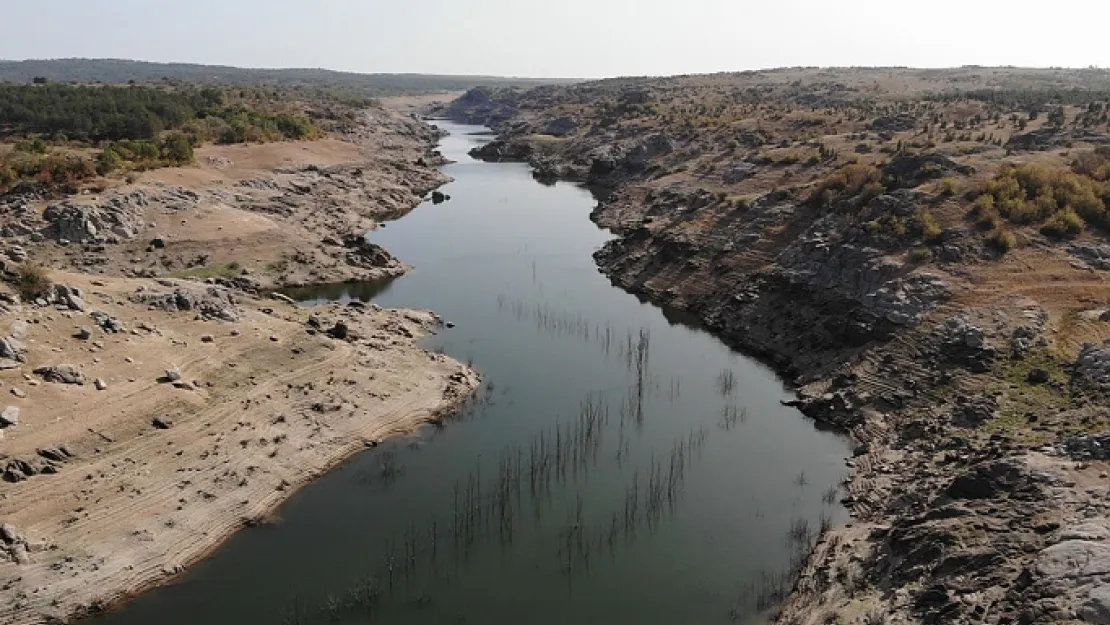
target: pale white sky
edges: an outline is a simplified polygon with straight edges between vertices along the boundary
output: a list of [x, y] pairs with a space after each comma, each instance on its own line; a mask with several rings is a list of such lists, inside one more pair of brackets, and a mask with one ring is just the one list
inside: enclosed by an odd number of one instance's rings
[[387, 0], [4, 0], [0, 30], [0, 59], [103, 57], [267, 67], [323, 67], [349, 71], [580, 77], [698, 73], [788, 66], [900, 65], [938, 67], [971, 64], [1037, 66], [1110, 67], [1110, 0], [1035, 2], [1028, 0], [839, 0]]

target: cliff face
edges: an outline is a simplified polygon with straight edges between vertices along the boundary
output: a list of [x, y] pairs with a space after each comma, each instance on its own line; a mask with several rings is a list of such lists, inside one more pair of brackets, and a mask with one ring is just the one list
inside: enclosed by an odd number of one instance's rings
[[[592, 218], [618, 236], [594, 254], [600, 269], [621, 287], [693, 314], [722, 339], [771, 363], [795, 383], [802, 412], [847, 431], [857, 443], [853, 476], [842, 494], [854, 522], [822, 535], [781, 608], [779, 623], [938, 622], [1032, 623], [1101, 618], [1103, 588], [1065, 561], [1082, 551], [1084, 562], [1100, 561], [1110, 547], [1105, 489], [1091, 489], [1091, 477], [1110, 470], [1098, 444], [1107, 423], [1099, 344], [1110, 337], [1110, 292], [1097, 239], [1064, 246], [1018, 224], [1016, 246], [1003, 246], [979, 230], [961, 189], [976, 188], [1012, 158], [998, 143], [1029, 147], [996, 102], [937, 99], [954, 86], [986, 82], [1058, 85], [1074, 78], [1066, 72], [1043, 76], [1006, 70], [936, 72], [860, 70], [784, 70], [736, 75], [605, 81], [525, 92], [470, 94], [447, 111], [458, 120], [492, 125], [499, 138], [473, 155], [482, 159], [527, 161], [541, 180], [570, 179], [602, 190]], [[1052, 136], [1040, 158], [1066, 166], [1063, 144], [1082, 151], [1082, 137], [1070, 128], [1030, 130]], [[979, 135], [936, 132], [984, 128], [977, 146]]]
[[[852, 360], [865, 346], [890, 339], [902, 329], [916, 325], [931, 310], [951, 296], [946, 274], [938, 270], [923, 270], [896, 257], [897, 243], [853, 225], [860, 215], [825, 214], [793, 201], [766, 197], [743, 210], [720, 216], [713, 224], [695, 229], [663, 217], [673, 203], [688, 206], [714, 201], [708, 196], [681, 197], [666, 189], [644, 205], [646, 222], [634, 227], [612, 224], [622, 234], [595, 255], [600, 268], [622, 287], [647, 294], [654, 299], [696, 313], [706, 325], [728, 341], [767, 358], [785, 372], [795, 374], [801, 383], [819, 379]], [[879, 196], [861, 210], [865, 214], [897, 207], [912, 214], [912, 194]], [[595, 216], [605, 226], [611, 217], [604, 204]]]

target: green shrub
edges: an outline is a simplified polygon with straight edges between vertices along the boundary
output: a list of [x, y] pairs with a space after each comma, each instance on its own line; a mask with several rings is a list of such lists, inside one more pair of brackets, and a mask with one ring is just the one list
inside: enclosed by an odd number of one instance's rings
[[923, 264], [931, 261], [933, 257], [932, 250], [922, 247], [920, 248], [916, 248], [910, 251], [907, 256], [908, 261], [915, 264]]
[[1110, 146], [1101, 146], [1090, 152], [1084, 152], [1077, 155], [1072, 164], [1072, 169], [1075, 173], [1086, 176], [1098, 181], [1105, 181], [1110, 180]]
[[972, 207], [973, 216], [978, 216], [985, 213], [993, 213], [995, 209], [995, 201], [993, 195], [983, 194], [975, 198]]
[[192, 162], [194, 155], [193, 146], [189, 138], [180, 133], [175, 133], [168, 136], [162, 141], [160, 150], [163, 158], [167, 161], [174, 164], [186, 164]]
[[1074, 229], [1075, 220], [1071, 215], [1057, 219], [1056, 215], [1070, 211], [1086, 222], [1106, 227], [1110, 224], [1108, 216], [1108, 202], [1110, 198], [1110, 182], [1098, 179], [1103, 175], [1110, 176], [1110, 156], [1096, 151], [1083, 154], [1076, 158], [1071, 171], [1052, 168], [1040, 165], [1009, 166], [984, 185], [975, 201], [977, 208], [990, 202], [1006, 220], [1019, 225], [1043, 224], [1048, 220], [1053, 220], [1048, 230], [1055, 233], [1066, 233]]
[[943, 229], [938, 222], [932, 212], [927, 209], [921, 209], [916, 213], [916, 218], [921, 231], [922, 238], [928, 242], [936, 242], [940, 240], [943, 234]]
[[0, 193], [9, 191], [19, 180], [19, 176], [9, 164], [0, 163]]
[[947, 177], [939, 180], [937, 187], [937, 192], [944, 197], [951, 197], [956, 195], [959, 190], [959, 182], [955, 179], [951, 177]]
[[291, 139], [304, 139], [309, 137], [316, 131], [311, 121], [306, 118], [297, 116], [282, 114], [275, 116], [275, 123], [278, 129], [284, 137]]
[[14, 145], [14, 149], [19, 152], [38, 154], [47, 154], [48, 148], [46, 142], [41, 137], [35, 137], [16, 141]]
[[14, 287], [25, 301], [32, 301], [37, 298], [46, 296], [49, 292], [53, 285], [47, 270], [40, 265], [28, 262], [23, 264], [17, 269]]
[[908, 228], [906, 222], [901, 218], [895, 217], [890, 219], [888, 225], [891, 233], [896, 237], [900, 239], [905, 237], [908, 233]]
[[1016, 246], [1017, 242], [1016, 236], [1011, 232], [999, 228], [995, 230], [988, 236], [987, 241], [991, 248], [1003, 254], [1005, 254]]
[[1073, 210], [1069, 208], [1050, 217], [1040, 229], [1041, 233], [1047, 236], [1058, 239], [1074, 239], [1082, 233], [1085, 226], [1083, 219]]
[[813, 204], [820, 205], [827, 205], [839, 199], [854, 197], [866, 191], [865, 201], [884, 192], [885, 188], [881, 185], [881, 172], [877, 167], [863, 164], [849, 164], [830, 174], [817, 186], [811, 194], [808, 201]]
[[97, 158], [97, 162], [98, 172], [102, 175], [106, 175], [120, 168], [123, 163], [123, 159], [118, 152], [111, 148], [107, 148], [100, 153]]

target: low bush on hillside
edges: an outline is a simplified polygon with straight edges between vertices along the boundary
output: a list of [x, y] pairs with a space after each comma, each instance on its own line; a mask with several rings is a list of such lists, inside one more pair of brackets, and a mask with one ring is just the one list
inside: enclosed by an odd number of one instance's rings
[[926, 263], [932, 260], [933, 254], [929, 248], [916, 248], [907, 253], [907, 260], [912, 263], [917, 264], [921, 264]]
[[934, 243], [939, 242], [943, 234], [943, 230], [936, 218], [929, 209], [920, 209], [915, 216], [916, 224], [920, 230], [920, 234], [923, 239], [930, 243]]
[[818, 206], [827, 206], [844, 199], [859, 197], [861, 202], [865, 202], [883, 193], [885, 189], [881, 183], [882, 175], [879, 169], [871, 165], [857, 164], [846, 165], [830, 174], [818, 184], [809, 197], [808, 202]]
[[157, 140], [122, 140], [114, 142], [105, 147], [98, 158], [98, 169], [102, 175], [121, 169], [141, 170], [159, 167], [183, 165], [192, 162], [194, 157], [193, 141], [182, 133], [173, 133]]
[[0, 194], [7, 193], [21, 187], [60, 189], [71, 192], [76, 190], [78, 184], [98, 175], [97, 165], [90, 159], [80, 155], [70, 154], [28, 154], [15, 152], [0, 158]]
[[49, 277], [48, 272], [43, 266], [31, 263], [24, 263], [15, 271], [15, 280], [13, 285], [24, 301], [30, 301], [48, 294], [53, 285]]
[[1018, 242], [1015, 234], [1007, 230], [995, 229], [987, 238], [987, 242], [989, 246], [999, 253], [1004, 254], [1014, 248]]
[[972, 215], [983, 229], [996, 229], [999, 221], [1004, 220], [1017, 225], [1039, 225], [1046, 235], [1061, 238], [1073, 238], [1079, 235], [1087, 224], [1110, 229], [1110, 151], [1101, 148], [1099, 151], [1086, 152], [1077, 156], [1070, 170], [1031, 164], [1016, 166], [1008, 166], [992, 179], [982, 184], [970, 193], [973, 201]]

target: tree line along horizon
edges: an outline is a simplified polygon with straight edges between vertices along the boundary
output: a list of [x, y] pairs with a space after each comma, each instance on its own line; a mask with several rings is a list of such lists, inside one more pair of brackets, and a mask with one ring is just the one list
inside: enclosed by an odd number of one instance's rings
[[[178, 86], [162, 87], [131, 85], [70, 85], [37, 79], [31, 84], [0, 83], [0, 142], [13, 143], [13, 149], [0, 154], [0, 194], [24, 188], [58, 188], [69, 191], [80, 181], [121, 171], [141, 170], [192, 163], [194, 147], [211, 142], [223, 144], [309, 139], [324, 135], [322, 129], [298, 104], [294, 94], [273, 87], [238, 88]], [[86, 147], [100, 149], [93, 156]]]

